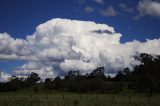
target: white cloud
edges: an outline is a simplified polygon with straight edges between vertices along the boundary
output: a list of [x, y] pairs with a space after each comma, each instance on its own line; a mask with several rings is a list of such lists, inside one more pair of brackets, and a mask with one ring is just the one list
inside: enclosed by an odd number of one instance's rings
[[9, 80], [8, 78], [12, 76], [11, 75], [4, 72], [0, 72], [0, 82], [5, 82]]
[[137, 9], [139, 11], [139, 15], [135, 18], [137, 19], [141, 18], [140, 17], [148, 15], [153, 16], [160, 17], [160, 2], [158, 1], [154, 1], [156, 0], [152, 1], [154, 0], [143, 0], [139, 1], [139, 3]]
[[[104, 2], [104, 0], [91, 0], [94, 2], [99, 4], [103, 4]], [[86, 1], [90, 1], [88, 0], [78, 0], [80, 4], [81, 3], [85, 3]]]
[[[3, 59], [7, 58], [7, 56], [12, 59], [13, 57], [13, 59], [18, 58], [22, 58], [25, 54], [25, 56], [30, 54], [30, 51], [28, 47], [27, 46], [27, 42], [24, 40], [20, 39], [16, 39], [12, 38], [9, 34], [5, 33], [1, 34], [0, 32], [0, 46], [1, 44], [0, 49], [0, 58], [5, 58]], [[27, 51], [25, 50], [28, 49]]]
[[53, 19], [42, 24], [37, 27], [35, 33], [31, 35], [26, 37], [26, 39], [14, 39], [9, 35], [5, 33], [0, 35], [0, 44], [3, 46], [0, 46], [0, 59], [6, 60], [17, 59], [23, 60], [27, 60], [28, 62], [22, 66], [19, 67], [14, 70], [14, 73], [18, 75], [25, 75], [31, 72], [35, 72], [39, 74], [42, 78], [50, 77], [54, 77], [70, 70], [75, 70], [80, 69], [83, 73], [90, 72], [94, 69], [99, 66], [105, 66], [105, 74], [112, 74], [116, 72], [121, 68], [128, 67], [132, 68], [135, 65], [140, 63], [135, 60], [133, 56], [137, 53], [148, 53], [160, 55], [160, 39], [148, 40], [145, 42], [135, 41], [123, 43], [120, 42], [121, 34], [114, 31], [114, 28], [109, 26], [105, 24], [99, 24], [89, 21], [81, 21], [65, 19], [61, 19], [57, 18], [58, 19]]
[[94, 9], [92, 7], [88, 6], [86, 6], [84, 10], [85, 12], [90, 13], [94, 12]]
[[107, 9], [101, 10], [100, 9], [100, 14], [103, 16], [107, 17], [112, 16], [116, 16], [117, 14], [117, 13], [113, 7], [111, 6], [110, 5]]
[[120, 5], [119, 3], [119, 8], [120, 6], [121, 10], [127, 13], [132, 13], [133, 12], [133, 8], [129, 7], [125, 4], [121, 3]]
[[102, 0], [93, 0], [97, 3], [102, 4], [105, 2]]
[[83, 3], [87, 0], [78, 0], [79, 3]]
[[29, 62], [20, 67], [17, 67], [14, 71], [19, 77], [19, 75], [24, 76], [30, 74], [31, 72], [35, 72], [38, 73], [41, 78], [49, 78], [47, 77], [52, 78], [53, 78], [59, 74], [57, 73], [56, 72], [52, 66], [53, 64], [54, 63], [50, 64], [52, 63], [42, 62]]

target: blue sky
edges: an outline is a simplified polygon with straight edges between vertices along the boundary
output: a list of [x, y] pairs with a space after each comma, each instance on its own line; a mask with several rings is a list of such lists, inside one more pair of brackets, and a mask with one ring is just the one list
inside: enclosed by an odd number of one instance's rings
[[[40, 24], [45, 22], [53, 18], [65, 18], [69, 19], [94, 21], [98, 23], [102, 23], [107, 24], [115, 28], [115, 31], [120, 33], [123, 35], [121, 39], [121, 43], [123, 43], [134, 40], [145, 41], [145, 39], [156, 39], [160, 37], [160, 17], [159, 12], [153, 14], [151, 13], [145, 13], [145, 12], [137, 10], [140, 1], [141, 2], [146, 1], [144, 0], [0, 0], [0, 33], [4, 33], [5, 32], [9, 33], [12, 37], [17, 38], [21, 38], [25, 39], [26, 36], [29, 35], [33, 34], [35, 32], [35, 28]], [[13, 68], [21, 65], [25, 63], [24, 62], [18, 61], [11, 61], [7, 62], [0, 62], [0, 69], [3, 70], [7, 70], [7, 72], [10, 72]], [[102, 14], [102, 10], [103, 11], [105, 12], [109, 7], [111, 7], [113, 11], [107, 11], [106, 13]], [[155, 2], [155, 0], [154, 0], [150, 0], [148, 1]], [[140, 16], [140, 12], [144, 13]], [[160, 3], [158, 2], [156, 1], [156, 3]], [[136, 19], [134, 18], [139, 17]], [[128, 11], [125, 10], [130, 10]]]
[[[53, 18], [65, 18], [81, 20], [89, 20], [94, 21], [100, 23], [105, 23], [114, 27], [117, 33], [118, 32], [123, 33], [122, 42], [135, 39], [143, 41], [147, 38], [154, 39], [152, 38], [157, 38], [159, 37], [160, 29], [159, 31], [160, 25], [160, 21], [159, 17], [150, 16], [146, 16], [139, 19], [140, 20], [136, 20], [132, 19], [138, 14], [138, 11], [136, 10], [139, 0], [104, 0], [104, 4], [97, 3], [92, 0], [81, 0], [22, 0], [1, 0], [0, 3], [0, 32], [7, 32], [13, 36], [13, 37], [24, 38], [27, 36], [25, 35], [32, 34], [35, 30], [36, 26]], [[101, 9], [105, 9], [109, 6], [111, 6], [119, 13], [115, 16], [113, 16], [107, 17], [103, 16], [97, 11]], [[119, 6], [120, 2], [121, 3], [128, 5], [129, 7], [134, 9], [133, 13], [126, 13], [121, 10]], [[89, 6], [93, 8], [98, 9], [90, 13], [88, 13], [84, 11], [84, 10], [86, 6]]]

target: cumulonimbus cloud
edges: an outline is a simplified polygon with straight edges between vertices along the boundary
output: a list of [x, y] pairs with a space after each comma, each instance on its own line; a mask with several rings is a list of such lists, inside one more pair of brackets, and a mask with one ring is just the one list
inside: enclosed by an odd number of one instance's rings
[[79, 21], [75, 20], [65, 19], [56, 18], [48, 21], [42, 24], [37, 27], [35, 32], [31, 35], [26, 37], [26, 39], [16, 39], [12, 38], [9, 34], [5, 33], [0, 33], [0, 60], [25, 60], [28, 62], [22, 66], [15, 68], [14, 73], [18, 75], [25, 75], [31, 72], [35, 72], [39, 74], [42, 78], [51, 77], [55, 77], [71, 70], [79, 70], [83, 73], [91, 72], [94, 69], [99, 66], [105, 66], [105, 73], [109, 74], [110, 73], [112, 74], [125, 67], [131, 68], [137, 64], [139, 64], [139, 62], [135, 60], [133, 56], [137, 53], [148, 53], [153, 54], [160, 55], [160, 39], [146, 40], [146, 42], [142, 42], [135, 40], [131, 42], [122, 43], [120, 42], [121, 34], [114, 31], [114, 28], [109, 26], [105, 24], [98, 24], [94, 22], [88, 21]]

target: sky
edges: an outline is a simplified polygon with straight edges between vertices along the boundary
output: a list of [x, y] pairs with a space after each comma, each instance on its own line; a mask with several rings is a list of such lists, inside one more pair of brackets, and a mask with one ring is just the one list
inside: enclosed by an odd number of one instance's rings
[[[56, 76], [68, 70], [74, 69], [72, 65], [76, 61], [82, 65], [76, 66], [76, 70], [79, 67], [91, 67], [86, 70], [84, 69], [80, 69], [85, 73], [101, 64], [105, 65], [107, 69], [105, 73], [113, 73], [119, 68], [130, 65], [132, 59], [128, 58], [132, 55], [130, 48], [135, 49], [134, 53], [138, 51], [139, 52], [144, 52], [156, 54], [160, 54], [157, 48], [160, 44], [159, 42], [160, 32], [160, 0], [0, 0], [0, 39], [0, 66], [1, 76], [5, 76], [1, 80], [7, 79], [5, 77], [14, 74], [25, 74], [34, 71], [40, 74], [45, 77], [46, 76]], [[36, 39], [42, 39], [44, 36], [54, 40], [57, 39], [62, 42], [63, 40], [65, 45], [57, 44], [54, 42], [47, 43], [47, 47], [44, 40], [43, 44], [37, 43], [41, 41]], [[117, 47], [118, 50], [125, 48], [121, 53], [127, 53], [128, 57], [127, 59], [118, 59], [119, 61], [116, 65], [114, 64], [118, 56], [122, 56], [122, 54], [117, 54], [115, 49]], [[91, 47], [88, 39], [97, 39], [94, 43], [96, 44], [98, 51], [94, 54], [92, 54], [94, 48]], [[62, 53], [57, 59], [56, 56], [58, 55], [54, 55], [50, 54], [55, 52], [55, 50], [58, 52], [64, 52], [69, 54], [65, 55]], [[30, 55], [37, 55], [38, 52], [41, 57], [45, 57], [45, 59], [37, 59], [37, 56], [35, 60], [29, 59], [34, 57]], [[93, 29], [98, 35], [98, 37], [92, 33], [88, 32]], [[89, 35], [94, 35], [90, 38], [86, 38], [81, 35]], [[52, 53], [45, 52], [46, 48], [50, 50], [52, 47]], [[51, 35], [63, 36], [62, 37], [54, 38]], [[32, 53], [29, 49], [24, 49], [28, 47], [34, 49]], [[56, 22], [58, 20], [60, 24], [56, 25], [51, 25]], [[107, 60], [98, 60], [104, 56]], [[105, 31], [113, 32], [109, 34], [104, 34]], [[98, 41], [105, 39], [103, 44]], [[82, 48], [88, 49], [84, 52], [82, 52]], [[44, 70], [49, 70], [47, 75], [46, 75]], [[36, 36], [34, 41], [30, 38], [35, 36]], [[115, 42], [118, 46], [118, 47], [114, 45], [111, 43]], [[115, 56], [109, 56], [108, 54], [116, 54]], [[78, 20], [75, 22], [69, 22], [72, 20]], [[80, 33], [76, 33], [81, 29], [83, 29]], [[73, 33], [80, 36], [75, 37]], [[103, 38], [99, 37], [99, 35], [105, 36]], [[123, 66], [118, 66], [118, 64], [122, 64], [123, 62]], [[72, 39], [68, 38], [69, 33]], [[86, 44], [79, 44], [80, 41]], [[90, 27], [86, 30], [85, 26]], [[60, 50], [67, 48], [66, 51]], [[104, 45], [109, 47], [105, 49]], [[57, 32], [50, 30], [55, 29]], [[103, 47], [104, 50], [98, 49]], [[87, 39], [87, 43], [85, 43], [85, 39]], [[108, 56], [112, 58], [108, 60]], [[109, 41], [108, 39], [112, 40], [114, 42]], [[138, 47], [139, 44], [143, 47]], [[84, 62], [84, 60], [88, 61], [90, 62]], [[42, 51], [41, 56], [39, 53]], [[70, 44], [74, 42], [76, 44]], [[144, 51], [143, 48], [147, 48]], [[47, 23], [50, 19], [51, 21]], [[74, 25], [76, 27], [74, 30]], [[55, 45], [53, 47], [52, 43]], [[71, 27], [73, 30], [70, 30]], [[62, 34], [63, 31], [64, 37]], [[109, 37], [108, 35], [113, 36]], [[108, 53], [107, 55], [104, 52]], [[92, 27], [89, 25], [93, 25]], [[48, 55], [52, 55], [50, 57]], [[98, 54], [98, 58], [96, 57]]]

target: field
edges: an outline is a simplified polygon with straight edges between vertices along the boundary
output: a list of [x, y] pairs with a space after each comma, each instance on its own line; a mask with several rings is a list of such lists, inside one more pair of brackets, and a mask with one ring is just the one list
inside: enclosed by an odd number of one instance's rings
[[150, 98], [146, 95], [148, 94], [132, 94], [128, 95], [122, 94], [88, 94], [70, 93], [55, 92], [49, 93], [34, 93], [18, 92], [14, 92], [10, 93], [0, 93], [0, 106], [160, 106], [160, 95], [158, 94]]

